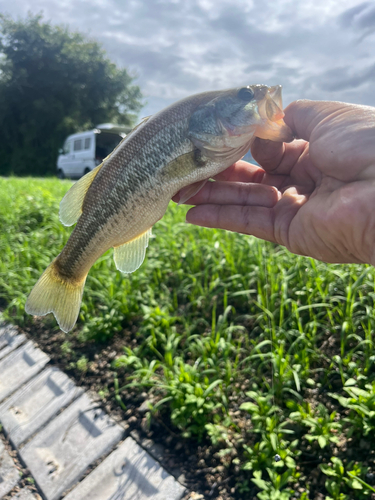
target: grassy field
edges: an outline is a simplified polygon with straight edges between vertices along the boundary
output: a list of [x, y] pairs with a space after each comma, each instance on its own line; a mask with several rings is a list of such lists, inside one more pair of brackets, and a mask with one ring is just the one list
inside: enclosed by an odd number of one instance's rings
[[[374, 269], [368, 266], [348, 265], [326, 265], [313, 260], [292, 255], [282, 248], [247, 236], [189, 226], [184, 221], [185, 209], [171, 205], [166, 215], [155, 227], [144, 265], [131, 276], [121, 275], [115, 268], [111, 251], [100, 258], [88, 275], [78, 327], [57, 348], [69, 356], [83, 375], [93, 362], [89, 354], [72, 355], [76, 343], [89, 346], [95, 340], [104, 349], [115, 335], [123, 335], [121, 354], [111, 361], [114, 377], [112, 386], [103, 387], [102, 396], [114, 398], [126, 416], [128, 391], [147, 392], [148, 426], [161, 415], [180, 439], [187, 438], [210, 453], [211, 472], [206, 479], [211, 498], [257, 498], [261, 500], [314, 499], [337, 500], [375, 498], [375, 384], [373, 335], [375, 323], [374, 306], [375, 288]], [[58, 204], [70, 185], [67, 180], [0, 179], [0, 300], [7, 318], [21, 325], [31, 325], [33, 320], [24, 313], [25, 299], [42, 271], [61, 250], [71, 231], [58, 222]], [[45, 328], [57, 331], [54, 320], [45, 318]]]

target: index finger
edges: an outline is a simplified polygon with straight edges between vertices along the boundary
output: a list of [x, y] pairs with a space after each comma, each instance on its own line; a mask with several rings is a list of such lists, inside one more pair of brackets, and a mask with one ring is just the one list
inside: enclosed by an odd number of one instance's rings
[[292, 169], [306, 148], [308, 144], [305, 140], [295, 140], [291, 143], [287, 144], [273, 141], [256, 138], [253, 143], [251, 150], [251, 152], [254, 158], [268, 174], [289, 175]]
[[251, 163], [249, 163], [243, 160], [240, 160], [215, 176], [214, 179], [219, 181], [236, 182], [249, 182], [254, 183], [261, 182], [266, 172], [260, 167]]

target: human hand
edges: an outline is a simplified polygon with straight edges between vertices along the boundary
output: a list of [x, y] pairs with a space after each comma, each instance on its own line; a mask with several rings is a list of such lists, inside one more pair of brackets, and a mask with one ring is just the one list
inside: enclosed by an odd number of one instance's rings
[[328, 101], [295, 101], [286, 108], [284, 120], [300, 139], [287, 144], [255, 139], [251, 153], [263, 168], [240, 161], [215, 177], [216, 182], [207, 183], [201, 191], [185, 203], [195, 205], [187, 214], [187, 222], [202, 226], [220, 228], [251, 235], [283, 245], [294, 253], [309, 256], [327, 262], [375, 263], [375, 108]]

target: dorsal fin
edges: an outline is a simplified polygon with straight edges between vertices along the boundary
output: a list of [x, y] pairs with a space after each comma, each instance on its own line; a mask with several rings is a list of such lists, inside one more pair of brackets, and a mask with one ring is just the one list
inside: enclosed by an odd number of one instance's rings
[[85, 175], [70, 188], [60, 203], [59, 218], [63, 225], [70, 226], [76, 223], [81, 214], [83, 202], [87, 192], [95, 177], [104, 163], [102, 163], [90, 172]]
[[151, 117], [153, 115], [149, 115], [149, 116], [142, 118], [142, 119], [129, 133], [126, 137], [127, 137], [134, 132], [142, 125], [148, 121]]
[[82, 208], [85, 196], [96, 175], [104, 164], [121, 145], [125, 140], [131, 134], [149, 119], [151, 117], [149, 116], [142, 119], [140, 123], [133, 128], [130, 133], [125, 136], [109, 155], [104, 159], [102, 163], [75, 183], [65, 195], [60, 204], [59, 217], [61, 222], [66, 226], [70, 226], [76, 223], [82, 213]]

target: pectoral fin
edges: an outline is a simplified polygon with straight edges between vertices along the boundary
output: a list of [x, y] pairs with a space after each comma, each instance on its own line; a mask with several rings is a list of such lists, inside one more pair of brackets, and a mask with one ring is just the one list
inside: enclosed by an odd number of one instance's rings
[[60, 204], [59, 217], [63, 225], [70, 226], [76, 223], [82, 212], [82, 207], [85, 196], [95, 177], [103, 165], [104, 162], [98, 166], [75, 183], [65, 195]]
[[208, 179], [205, 179], [205, 180], [192, 184], [181, 189], [179, 193], [180, 197], [178, 204], [179, 205], [183, 204], [188, 200], [194, 196], [203, 188], [206, 183]]
[[146, 250], [152, 232], [151, 228], [132, 240], [114, 248], [114, 260], [118, 270], [124, 273], [131, 273], [138, 269], [144, 261]]

